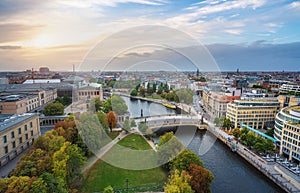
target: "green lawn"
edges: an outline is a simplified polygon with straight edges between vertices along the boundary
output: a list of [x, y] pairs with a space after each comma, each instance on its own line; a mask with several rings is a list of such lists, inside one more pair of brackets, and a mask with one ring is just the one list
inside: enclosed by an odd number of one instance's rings
[[132, 134], [130, 135], [118, 142], [118, 144], [122, 146], [132, 148], [130, 149], [143, 150], [151, 149], [150, 145], [145, 141], [143, 137], [137, 134]]
[[[116, 189], [121, 189], [126, 187], [126, 179], [128, 179], [129, 187], [154, 186], [152, 185], [161, 184], [165, 182], [167, 178], [166, 172], [160, 167], [155, 168], [146, 170], [129, 170], [115, 167], [103, 161], [99, 160], [91, 169], [84, 174], [84, 178], [82, 188], [82, 192], [98, 192], [103, 191], [104, 188], [110, 185]], [[146, 150], [151, 148], [147, 142], [140, 135], [133, 134], [121, 140], [118, 144], [123, 146], [127, 148], [138, 150]]]

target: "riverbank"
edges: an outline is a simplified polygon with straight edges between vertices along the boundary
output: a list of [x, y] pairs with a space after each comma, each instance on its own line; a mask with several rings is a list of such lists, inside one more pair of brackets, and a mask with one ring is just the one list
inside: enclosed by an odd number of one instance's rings
[[217, 128], [213, 127], [213, 131], [214, 129], [216, 131], [215, 136], [226, 145], [227, 145], [228, 148], [232, 149], [232, 144], [234, 143], [237, 147], [235, 152], [242, 158], [252, 165], [255, 168], [267, 177], [274, 183], [280, 187], [283, 190], [287, 192], [300, 192], [299, 186], [295, 185], [294, 181], [293, 180], [289, 178], [284, 178], [288, 176], [286, 176], [279, 172], [276, 168], [278, 168], [277, 164], [274, 162], [267, 162], [257, 155], [255, 154], [246, 147], [241, 144], [234, 139], [231, 139], [230, 143], [227, 139], [231, 136], [227, 134], [223, 131]]

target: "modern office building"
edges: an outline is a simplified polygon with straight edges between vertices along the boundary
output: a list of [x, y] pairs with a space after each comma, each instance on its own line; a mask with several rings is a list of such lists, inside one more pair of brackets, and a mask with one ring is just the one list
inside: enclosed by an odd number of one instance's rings
[[300, 161], [300, 110], [300, 106], [294, 106], [290, 107], [287, 107], [282, 109], [276, 116], [274, 135], [275, 138], [280, 141], [280, 154], [285, 154], [289, 156], [289, 160], [295, 159], [299, 161]]
[[280, 88], [280, 93], [287, 93], [294, 94], [298, 94], [299, 97], [300, 93], [300, 85], [294, 84], [283, 84]]
[[0, 115], [0, 167], [4, 165], [14, 158], [19, 154], [32, 145], [34, 141], [40, 135], [40, 131], [39, 116], [36, 114], [30, 113], [26, 113], [21, 115], [14, 115], [10, 114]]
[[282, 108], [290, 106], [295, 106], [300, 105], [300, 96], [290, 95], [279, 95], [278, 98], [278, 100], [280, 104], [280, 108]]
[[232, 123], [235, 128], [239, 127], [240, 123], [241, 123], [245, 124], [255, 129], [266, 129], [272, 127], [273, 127], [275, 119], [276, 114], [279, 109], [279, 102], [275, 99], [271, 100], [236, 100], [233, 102], [227, 104], [227, 110], [226, 117], [230, 119]]

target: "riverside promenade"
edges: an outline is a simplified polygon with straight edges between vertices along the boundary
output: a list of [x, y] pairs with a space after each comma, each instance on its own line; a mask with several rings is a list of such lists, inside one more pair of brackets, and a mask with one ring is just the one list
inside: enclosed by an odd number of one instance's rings
[[[255, 154], [246, 147], [234, 139], [229, 135], [223, 131], [216, 127], [211, 123], [206, 120], [203, 120], [212, 128], [209, 130], [213, 130], [216, 132], [213, 132], [218, 138], [219, 139], [230, 148], [232, 148], [232, 144], [236, 144], [236, 153], [238, 154], [249, 163], [266, 176], [272, 181], [284, 190], [284, 191], [292, 193], [300, 193], [300, 188], [293, 182], [298, 181], [295, 179], [290, 178], [292, 177], [287, 178], [285, 177], [288, 177], [281, 172], [276, 168], [279, 168], [278, 164], [274, 162], [268, 162], [264, 160], [259, 156]], [[228, 138], [232, 138], [230, 142], [229, 143]]]

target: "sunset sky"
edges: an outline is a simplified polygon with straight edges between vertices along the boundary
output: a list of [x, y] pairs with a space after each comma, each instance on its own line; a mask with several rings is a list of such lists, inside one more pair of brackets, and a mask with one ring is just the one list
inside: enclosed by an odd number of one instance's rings
[[[206, 46], [218, 63], [222, 70], [234, 70], [238, 68], [246, 70], [299, 70], [300, 62], [300, 1], [270, 0], [238, 0], [234, 1], [218, 0], [207, 1], [185, 0], [89, 0], [82, 1], [76, 0], [52, 0], [47, 1], [25, 0], [0, 0], [0, 70], [22, 70], [47, 66], [52, 70], [72, 70], [72, 64], [79, 65], [87, 54], [97, 43], [113, 34], [131, 27], [146, 25], [161, 25], [176, 29], [188, 34]], [[283, 54], [276, 58], [277, 53]], [[231, 56], [237, 56], [234, 60]]]

